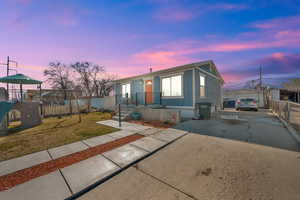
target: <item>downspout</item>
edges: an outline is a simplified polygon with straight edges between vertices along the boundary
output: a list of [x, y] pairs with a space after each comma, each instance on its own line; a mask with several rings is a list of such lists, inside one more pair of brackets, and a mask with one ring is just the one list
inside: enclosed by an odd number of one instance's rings
[[195, 98], [195, 67], [193, 70], [192, 86], [192, 96], [193, 94], [192, 103], [194, 109], [195, 107], [195, 101], [196, 103]]
[[194, 113], [194, 117], [196, 117], [197, 113], [195, 112], [197, 112], [195, 108], [196, 108], [195, 102], [196, 103], [195, 97], [196, 99], [195, 94], [195, 67], [193, 70], [192, 76], [193, 74], [192, 81], [192, 96], [193, 94], [192, 100], [192, 104]]

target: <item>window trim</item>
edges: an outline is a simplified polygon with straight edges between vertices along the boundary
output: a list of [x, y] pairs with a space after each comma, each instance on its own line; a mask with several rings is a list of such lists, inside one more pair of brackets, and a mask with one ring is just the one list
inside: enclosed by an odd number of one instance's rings
[[[207, 97], [206, 93], [207, 95], [206, 90], [206, 75], [203, 74], [199, 72], [199, 97], [201, 98], [205, 98]], [[204, 85], [205, 86], [201, 86], [201, 77], [204, 77]], [[204, 94], [202, 97], [201, 92], [201, 88], [203, 87], [204, 89]]]
[[131, 98], [131, 84], [132, 83], [129, 82], [121, 84], [121, 96], [122, 98], [126, 98], [126, 92], [123, 96], [123, 86], [125, 85], [129, 85], [129, 93], [127, 93], [128, 95], [128, 99]]
[[[163, 94], [162, 87], [162, 80], [165, 78], [170, 78], [176, 76], [181, 76], [181, 95], [179, 96], [163, 96], [163, 95], [162, 93], [162, 98], [165, 99], [173, 99], [184, 98], [184, 93], [183, 78], [183, 73], [175, 73], [177, 74], [173, 74], [162, 76], [160, 76], [160, 89]], [[172, 88], [171, 84], [172, 85], [170, 81], [170, 85]]]

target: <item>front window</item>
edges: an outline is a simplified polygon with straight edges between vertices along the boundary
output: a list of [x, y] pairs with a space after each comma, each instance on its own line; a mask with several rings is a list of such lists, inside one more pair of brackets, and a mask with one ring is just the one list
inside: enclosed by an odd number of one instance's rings
[[122, 97], [124, 97], [125, 98], [127, 93], [128, 97], [130, 97], [130, 83], [129, 83], [127, 84], [122, 85]]
[[164, 78], [162, 78], [162, 96], [168, 97], [169, 96], [175, 97], [182, 96], [182, 77], [181, 75], [177, 75], [177, 76], [168, 77]]
[[200, 76], [200, 97], [205, 97], [205, 76], [201, 75]]

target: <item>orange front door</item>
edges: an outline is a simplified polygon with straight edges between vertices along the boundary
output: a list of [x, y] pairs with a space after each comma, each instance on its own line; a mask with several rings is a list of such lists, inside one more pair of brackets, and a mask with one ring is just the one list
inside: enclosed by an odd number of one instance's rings
[[145, 89], [146, 95], [145, 93], [146, 103], [148, 104], [152, 104], [153, 100], [153, 93], [152, 80], [146, 80], [145, 83]]

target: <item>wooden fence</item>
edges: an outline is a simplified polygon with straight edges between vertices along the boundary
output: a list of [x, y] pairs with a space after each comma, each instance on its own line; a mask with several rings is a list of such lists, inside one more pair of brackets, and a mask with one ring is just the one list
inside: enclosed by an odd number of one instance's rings
[[293, 125], [297, 127], [294, 127], [299, 130], [300, 128], [300, 104], [286, 101], [272, 101], [271, 104], [271, 109], [283, 119]]
[[[72, 105], [72, 109], [70, 106], [71, 105], [45, 105], [47, 106], [42, 106], [42, 113], [43, 117], [49, 117], [53, 116], [66, 115], [79, 113], [79, 111], [87, 110], [88, 105], [79, 105], [79, 109], [77, 106], [78, 105]], [[9, 120], [10, 122], [15, 121], [19, 121], [21, 118], [21, 113], [17, 110], [11, 110], [9, 113]]]
[[69, 105], [47, 105], [42, 107], [42, 113], [43, 117], [57, 116], [61, 115], [65, 115], [79, 113], [80, 111], [87, 110], [87, 105], [80, 105], [78, 108], [77, 105], [72, 105], [72, 107]]
[[[78, 110], [76, 99], [71, 101], [72, 107], [71, 109], [70, 103], [68, 100], [65, 105], [43, 105], [42, 108], [42, 113], [43, 117], [48, 117], [52, 116], [65, 115], [78, 113], [83, 110], [87, 110], [88, 104], [88, 99], [84, 98], [86, 99], [80, 99], [78, 100], [79, 108]], [[91, 101], [91, 107], [94, 108], [101, 109], [99, 108], [114, 110], [115, 104], [115, 97], [113, 96], [107, 96], [109, 97], [99, 98], [92, 98]], [[9, 113], [9, 121], [19, 121], [21, 117], [21, 113], [17, 110], [12, 109]]]

